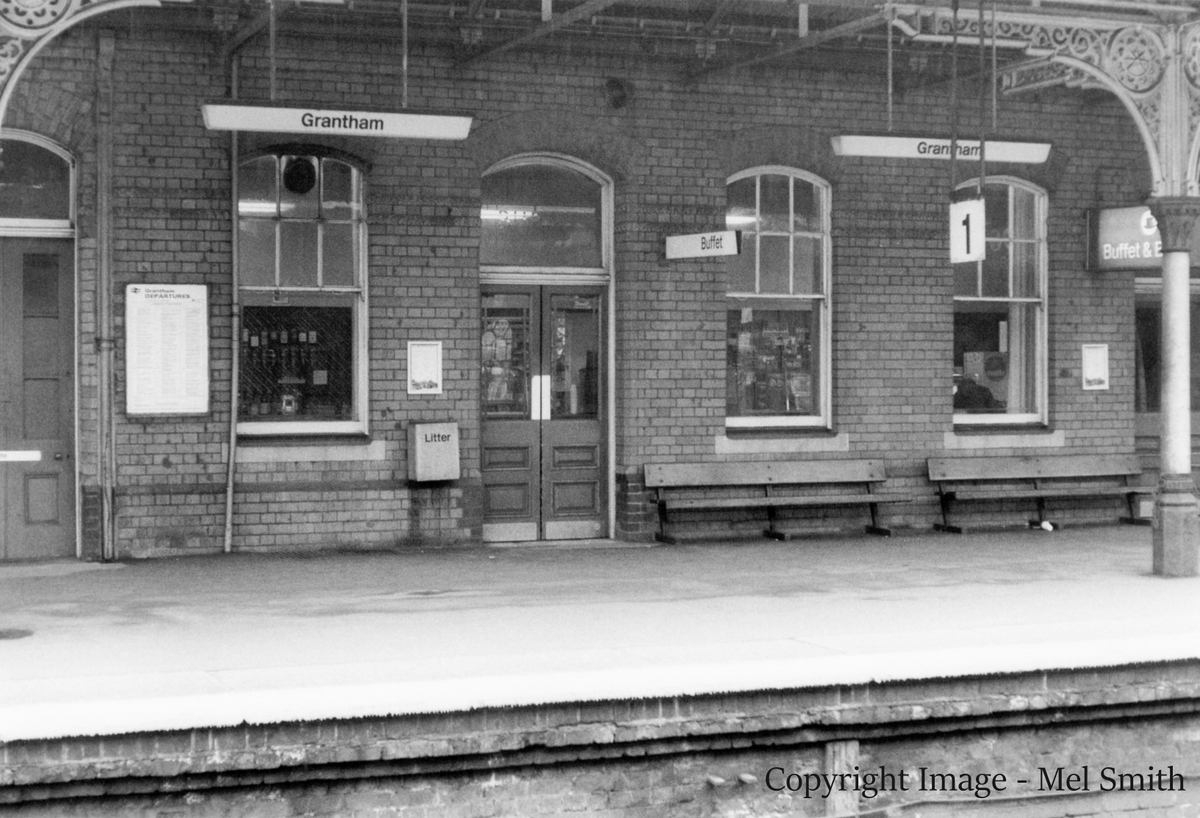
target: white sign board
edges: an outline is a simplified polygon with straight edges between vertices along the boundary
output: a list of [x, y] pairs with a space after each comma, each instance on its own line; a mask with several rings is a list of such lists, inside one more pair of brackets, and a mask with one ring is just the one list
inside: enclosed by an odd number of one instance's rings
[[467, 115], [408, 112], [351, 111], [315, 108], [293, 108], [257, 105], [207, 104], [202, 107], [205, 126], [210, 130], [223, 130], [309, 134], [445, 140], [462, 140], [468, 136], [473, 118]]
[[955, 263], [982, 261], [985, 257], [985, 204], [983, 198], [973, 198], [950, 203], [950, 262]]
[[131, 284], [126, 286], [126, 412], [132, 415], [163, 414], [207, 414], [209, 410], [209, 333], [207, 287], [202, 285]]
[[736, 255], [740, 252], [737, 231], [718, 231], [716, 232], [666, 237], [666, 259], [672, 259]]
[[[857, 135], [843, 135], [830, 138], [835, 155], [850, 156], [919, 159], [950, 159], [952, 151], [951, 139], [938, 137], [908, 137]], [[1026, 164], [1040, 164], [1047, 161], [1052, 146], [1048, 143], [1037, 143], [994, 141], [985, 141], [982, 151], [985, 161]], [[958, 139], [955, 144], [954, 151], [958, 160], [979, 160], [981, 149], [979, 140]]]
[[1108, 344], [1083, 344], [1082, 349], [1082, 389], [1087, 390], [1106, 390], [1110, 389]]
[[409, 341], [407, 346], [408, 382], [407, 394], [441, 394], [443, 390], [442, 342]]

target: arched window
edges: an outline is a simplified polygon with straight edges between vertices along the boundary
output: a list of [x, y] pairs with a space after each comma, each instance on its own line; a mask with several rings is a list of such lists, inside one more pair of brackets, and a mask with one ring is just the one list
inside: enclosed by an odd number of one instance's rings
[[482, 178], [482, 190], [480, 262], [484, 266], [520, 269], [541, 268], [602, 269], [604, 265], [602, 184], [579, 171], [563, 164], [527, 161], [495, 170]]
[[729, 258], [727, 294], [727, 428], [827, 427], [831, 425], [830, 285], [831, 281], [830, 188], [824, 180], [799, 170], [777, 167], [749, 169], [728, 178], [726, 228], [742, 232], [740, 253]]
[[355, 165], [336, 157], [282, 151], [249, 159], [240, 165], [238, 183], [238, 273], [242, 314], [239, 404], [239, 432], [250, 434], [340, 433], [366, 431], [366, 235], [363, 173]]
[[18, 221], [25, 227], [70, 228], [72, 219], [71, 165], [67, 159], [46, 147], [21, 139], [2, 139], [0, 143], [0, 224]]
[[[954, 290], [953, 399], [955, 424], [968, 425], [1045, 423], [1047, 418], [1046, 383], [1047, 379], [1046, 310], [1047, 272], [1046, 224], [1047, 198], [1041, 189], [1014, 178], [990, 178], [984, 186], [986, 260], [954, 264]], [[960, 189], [977, 187], [976, 181], [963, 184]]]

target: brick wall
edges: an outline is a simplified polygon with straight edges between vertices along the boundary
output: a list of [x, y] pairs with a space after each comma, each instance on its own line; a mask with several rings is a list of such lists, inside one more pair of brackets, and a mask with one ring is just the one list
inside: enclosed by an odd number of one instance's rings
[[[1137, 816], [1143, 818], [1195, 815], [1200, 809], [1200, 716], [1195, 662], [1082, 670], [632, 701], [591, 702], [345, 721], [255, 725], [149, 734], [18, 742], [0, 745], [0, 814], [25, 816], [226, 816], [540, 816], [582, 814], [627, 818], [648, 816], [893, 815]], [[829, 785], [816, 776], [846, 774]]]
[[[527, 151], [557, 152], [589, 162], [614, 179], [617, 426], [615, 465], [621, 487], [617, 535], [644, 539], [653, 526], [638, 474], [646, 461], [711, 461], [725, 426], [724, 265], [718, 260], [664, 261], [663, 237], [722, 225], [726, 176], [749, 166], [780, 163], [816, 173], [832, 183], [834, 432], [845, 436], [847, 450], [810, 452], [803, 457], [883, 457], [899, 488], [920, 497], [892, 520], [927, 528], [937, 514], [932, 488], [924, 478], [924, 458], [945, 451], [950, 422], [951, 272], [946, 262], [945, 213], [950, 182], [946, 163], [835, 157], [828, 146], [831, 134], [881, 131], [887, 89], [829, 71], [758, 69], [711, 74], [689, 84], [669, 63], [647, 54], [611, 56], [589, 53], [508, 54], [454, 69], [447, 52], [417, 47], [411, 61], [410, 104], [415, 108], [462, 109], [476, 114], [475, 132], [464, 145], [345, 139], [335, 145], [369, 162], [370, 438], [385, 445], [386, 459], [313, 460], [296, 440], [294, 461], [239, 465], [234, 537], [238, 549], [460, 541], [479, 535], [478, 204], [480, 175], [496, 161]], [[203, 129], [198, 106], [226, 95], [226, 77], [210, 38], [125, 23], [113, 27], [112, 111], [97, 112], [96, 79], [87, 72], [106, 22], [101, 18], [49, 45], [19, 85], [11, 122], [62, 142], [79, 158], [80, 464], [83, 485], [97, 485], [95, 125], [110, 127], [114, 153], [112, 205], [115, 304], [119, 553], [143, 555], [216, 549], [223, 537], [230, 361], [231, 137]], [[1050, 427], [1045, 446], [977, 449], [978, 453], [1124, 452], [1133, 450], [1133, 305], [1131, 277], [1084, 270], [1085, 210], [1142, 201], [1150, 180], [1137, 132], [1116, 100], [1053, 90], [1002, 101], [997, 138], [1053, 143], [1052, 162], [1040, 167], [992, 167], [989, 172], [1017, 174], [1047, 189], [1050, 203]], [[210, 286], [211, 412], [204, 418], [129, 418], [124, 415], [123, 286], [136, 280]], [[347, 108], [397, 108], [402, 77], [394, 46], [375, 39], [297, 39], [285, 34], [278, 43], [279, 102], [334, 99]], [[420, 495], [406, 481], [406, 427], [414, 421], [450, 419], [461, 424], [464, 476], [456, 490]], [[404, 391], [405, 342], [429, 337], [444, 341], [445, 394], [409, 397]], [[895, 133], [941, 134], [947, 89], [927, 86], [896, 97]], [[1080, 348], [1082, 343], [1108, 343], [1113, 387], [1101, 393], [1080, 390]], [[267, 98], [266, 44], [255, 39], [241, 52], [241, 98]], [[602, 88], [611, 76], [627, 81], [632, 96], [623, 108], [610, 108]], [[1115, 505], [1081, 508], [1069, 520], [1112, 518]], [[981, 509], [979, 521], [1013, 521], [1012, 509]], [[813, 437], [794, 433], [777, 438], [802, 450]], [[963, 109], [962, 133], [978, 133], [974, 111]], [[965, 161], [957, 169], [962, 181], [976, 173]]]

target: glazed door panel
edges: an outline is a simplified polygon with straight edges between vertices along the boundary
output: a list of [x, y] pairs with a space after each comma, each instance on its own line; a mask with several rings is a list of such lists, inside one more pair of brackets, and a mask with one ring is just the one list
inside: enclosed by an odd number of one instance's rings
[[484, 539], [490, 541], [526, 541], [544, 539], [577, 539], [603, 536], [606, 462], [603, 449], [601, 383], [601, 294], [593, 290], [540, 287], [494, 287], [484, 291], [482, 306], [482, 475], [484, 487]]
[[534, 416], [541, 406], [531, 398], [540, 381], [535, 381], [540, 355], [539, 338], [540, 305], [536, 291], [510, 291], [484, 292], [482, 304], [482, 454], [481, 471], [484, 490], [484, 539], [494, 541], [525, 541], [539, 539], [541, 510], [540, 473], [540, 430]]
[[0, 348], [3, 356], [0, 376], [0, 559], [43, 559], [75, 556], [75, 523], [73, 411], [73, 254], [71, 241], [48, 239], [0, 239]]
[[578, 539], [602, 536], [604, 469], [600, 415], [600, 294], [545, 291], [542, 296], [548, 310], [543, 325], [544, 360], [550, 395], [548, 416], [542, 424], [542, 498], [544, 535], [546, 539]]

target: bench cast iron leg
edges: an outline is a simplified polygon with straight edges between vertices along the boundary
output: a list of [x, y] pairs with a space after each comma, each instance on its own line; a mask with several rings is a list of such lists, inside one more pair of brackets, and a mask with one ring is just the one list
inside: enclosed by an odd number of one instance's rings
[[878, 512], [876, 503], [869, 503], [871, 519], [871, 524], [865, 527], [866, 534], [867, 533], [879, 536], [890, 537], [892, 533], [890, 529], [882, 526], [878, 525]]
[[667, 514], [666, 503], [660, 500], [658, 503], [659, 529], [655, 536], [657, 541], [669, 544], [674, 544], [678, 542], [677, 538], [671, 536], [666, 533], [667, 519]]
[[943, 521], [933, 525], [935, 530], [958, 534], [962, 533], [962, 527], [949, 524], [949, 507], [953, 497], [952, 492], [943, 492], [939, 491], [939, 497]]

